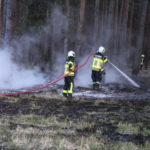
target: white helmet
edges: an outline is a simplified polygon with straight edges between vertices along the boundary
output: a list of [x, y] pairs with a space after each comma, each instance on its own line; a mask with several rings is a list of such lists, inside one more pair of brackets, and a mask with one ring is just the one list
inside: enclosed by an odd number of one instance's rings
[[105, 52], [105, 48], [102, 46], [100, 46], [98, 50], [98, 52], [104, 54]]
[[68, 57], [75, 57], [75, 52], [73, 51], [69, 51], [68, 53]]
[[144, 53], [143, 55], [142, 53], [141, 57], [145, 57]]

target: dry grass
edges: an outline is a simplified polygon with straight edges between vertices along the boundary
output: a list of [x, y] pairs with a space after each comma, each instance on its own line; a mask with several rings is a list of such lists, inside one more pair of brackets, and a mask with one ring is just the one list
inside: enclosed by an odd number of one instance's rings
[[73, 100], [69, 102], [65, 99], [61, 100], [52, 98], [47, 94], [44, 98], [40, 95], [17, 97], [0, 97], [0, 149], [27, 150], [46, 150], [50, 149], [55, 150], [150, 150], [150, 130], [149, 126], [150, 122], [150, 102], [142, 103], [138, 102], [136, 103], [131, 102], [100, 100], [84, 100], [77, 101]]

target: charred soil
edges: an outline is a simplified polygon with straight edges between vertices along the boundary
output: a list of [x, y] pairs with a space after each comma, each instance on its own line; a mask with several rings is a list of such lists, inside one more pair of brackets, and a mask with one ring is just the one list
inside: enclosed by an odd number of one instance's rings
[[136, 149], [141, 150], [146, 150], [150, 149], [150, 87], [148, 82], [141, 80], [141, 88], [137, 89], [127, 85], [112, 84], [102, 85], [99, 91], [92, 91], [91, 88], [76, 87], [74, 93], [73, 98], [64, 98], [61, 93], [63, 87], [59, 85], [56, 85], [39, 92], [22, 95], [12, 96], [0, 96], [0, 149], [35, 149], [37, 150], [46, 149], [63, 150], [61, 149], [80, 150], [84, 149], [89, 150], [93, 149], [102, 150], [119, 150], [123, 148], [130, 150]]
[[[41, 92], [28, 95], [14, 96], [0, 96], [0, 146], [4, 149], [18, 148], [31, 149], [33, 148], [38, 149], [52, 148], [53, 149], [84, 149], [88, 143], [89, 149], [92, 147], [109, 149], [109, 147], [114, 147], [115, 150], [118, 145], [118, 142], [122, 144], [129, 143], [132, 150], [133, 147], [144, 148], [150, 145], [150, 102], [148, 97], [143, 99], [130, 99], [125, 97], [120, 99], [113, 96], [111, 97], [103, 97], [103, 98], [91, 96], [87, 97], [82, 93], [88, 91], [94, 94], [100, 94], [100, 91], [90, 91], [90, 89], [79, 87], [75, 89], [75, 97], [68, 99], [62, 97], [58, 90], [52, 89], [49, 91]], [[133, 89], [117, 87], [112, 93], [133, 93], [138, 92], [137, 90]], [[59, 144], [61, 140], [64, 140], [67, 144], [61, 147]], [[108, 95], [108, 90], [106, 91], [102, 87], [101, 93]], [[110, 92], [112, 87], [107, 85]], [[41, 147], [45, 140], [45, 147]], [[89, 142], [93, 139], [92, 143]], [[61, 87], [57, 88], [61, 90]]]

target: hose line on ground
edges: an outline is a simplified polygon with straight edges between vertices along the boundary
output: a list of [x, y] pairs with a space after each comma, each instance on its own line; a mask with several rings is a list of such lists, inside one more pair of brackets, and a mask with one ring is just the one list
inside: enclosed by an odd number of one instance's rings
[[[3, 96], [10, 96], [13, 95], [11, 96], [16, 95], [30, 93], [36, 91], [38, 91], [42, 89], [46, 88], [51, 85], [56, 83], [57, 82], [61, 80], [65, 77], [69, 75], [71, 72], [70, 72], [66, 74], [65, 74], [56, 80], [48, 84], [35, 89], [28, 90], [20, 92], [10, 93], [1, 93], [0, 95]], [[75, 71], [85, 66], [88, 62], [90, 58], [91, 57], [97, 52], [92, 52], [88, 57], [85, 62], [81, 65], [75, 68]]]

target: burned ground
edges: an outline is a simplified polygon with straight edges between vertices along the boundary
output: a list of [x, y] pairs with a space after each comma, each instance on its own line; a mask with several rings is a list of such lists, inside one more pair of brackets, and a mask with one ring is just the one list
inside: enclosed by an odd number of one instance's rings
[[143, 84], [139, 89], [126, 85], [112, 84], [102, 85], [100, 91], [94, 91], [90, 88], [76, 87], [74, 93], [74, 97], [70, 99], [64, 98], [61, 94], [62, 86], [58, 85], [48, 88], [44, 91], [22, 95], [12, 96], [0, 96], [0, 145], [1, 149], [52, 149], [56, 150], [61, 149], [79, 150], [86, 149], [95, 149], [99, 150], [103, 149], [112, 150], [120, 149], [123, 147], [127, 149], [142, 149], [146, 150], [150, 148], [150, 93], [149, 82], [145, 85]]
[[[104, 143], [111, 144], [119, 141], [122, 142], [131, 142], [137, 145], [145, 145], [146, 143], [150, 143], [150, 102], [148, 98], [143, 100], [138, 99], [138, 101], [130, 99], [125, 100], [116, 98], [94, 98], [83, 98], [83, 96], [75, 97], [71, 99], [66, 99], [61, 96], [58, 92], [53, 90], [50, 92], [45, 92], [27, 95], [19, 96], [6, 96], [0, 97], [0, 107], [1, 125], [6, 127], [6, 125], [10, 135], [19, 127], [23, 129], [31, 128], [36, 129], [40, 131], [52, 131], [63, 130], [63, 132], [56, 136], [65, 137], [73, 142], [82, 137], [87, 137], [94, 136], [98, 140], [104, 139]], [[66, 122], [66, 126], [59, 127], [55, 124], [44, 124], [39, 121], [38, 117], [46, 120], [52, 117], [56, 118], [57, 122], [61, 123]], [[6, 145], [11, 141], [1, 137], [0, 141], [0, 145], [5, 145], [4, 147], [8, 148]], [[23, 116], [32, 116], [30, 119], [33, 121], [23, 121], [18, 117]], [[119, 130], [120, 126], [125, 126], [132, 129], [125, 129], [122, 131]], [[7, 116], [7, 126], [4, 122], [6, 121], [5, 116]], [[77, 93], [80, 88], [77, 88], [76, 91]], [[74, 132], [72, 134], [66, 131]], [[1, 129], [2, 133], [2, 127]]]

